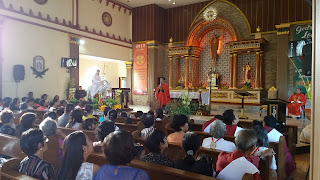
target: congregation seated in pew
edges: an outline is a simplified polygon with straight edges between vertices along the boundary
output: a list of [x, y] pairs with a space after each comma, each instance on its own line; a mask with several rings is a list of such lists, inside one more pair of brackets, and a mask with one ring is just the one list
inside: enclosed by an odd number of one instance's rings
[[132, 136], [129, 132], [124, 131], [116, 131], [111, 133], [105, 138], [103, 143], [104, 149], [104, 153], [106, 157], [107, 164], [103, 165], [99, 170], [93, 180], [116, 179], [134, 179], [139, 180], [141, 179], [146, 180], [150, 180], [149, 176], [145, 170], [134, 168], [127, 165], [133, 160], [137, 153]]
[[16, 132], [16, 126], [13, 121], [13, 112], [11, 110], [7, 109], [8, 110], [3, 110], [0, 114], [1, 121], [0, 128], [0, 133], [9, 135], [14, 136]]
[[18, 136], [20, 137], [24, 131], [26, 131], [34, 127], [35, 122], [36, 118], [36, 114], [28, 112], [29, 113], [25, 113], [20, 117], [19, 128]]
[[239, 131], [243, 129], [242, 128], [238, 126], [237, 125], [239, 121], [238, 115], [237, 117], [234, 113], [234, 110], [230, 109], [225, 111], [224, 112], [222, 116], [222, 119], [225, 124], [226, 124], [226, 128], [227, 130], [226, 135], [231, 136], [236, 136]]
[[65, 127], [69, 121], [70, 117], [70, 114], [73, 109], [74, 109], [74, 105], [72, 104], [67, 104], [65, 108], [65, 112], [58, 118], [58, 127]]
[[22, 150], [27, 156], [20, 163], [19, 168], [18, 168], [20, 173], [37, 178], [41, 179], [42, 180], [46, 180], [53, 179], [54, 175], [54, 170], [51, 164], [43, 160], [43, 153], [48, 150], [48, 146], [47, 145], [48, 139], [44, 136], [42, 131], [38, 129], [30, 129], [28, 130], [23, 132], [20, 138], [20, 146]]
[[81, 131], [77, 131], [68, 135], [65, 139], [63, 145], [63, 155], [60, 162], [59, 167], [56, 174], [55, 179], [63, 179], [86, 180], [92, 180], [95, 175], [100, 167], [94, 164], [86, 162], [87, 157], [94, 152], [93, 148], [92, 143], [85, 134]]
[[[256, 148], [252, 151], [251, 155], [256, 156], [265, 156], [262, 154], [269, 153], [266, 151], [270, 151], [272, 150], [267, 147], [269, 147], [269, 143], [266, 129], [259, 125], [254, 125], [253, 128], [254, 131], [256, 132], [257, 140]], [[272, 169], [272, 177], [276, 177], [277, 173], [276, 174], [277, 166], [275, 156], [273, 155], [271, 164], [270, 165], [270, 169]]]
[[168, 147], [168, 143], [166, 138], [163, 132], [159, 130], [155, 129], [150, 135], [150, 136], [146, 138], [146, 143], [145, 145], [146, 147], [150, 152], [141, 159], [143, 161], [147, 162], [161, 165], [170, 167], [174, 167], [174, 161], [167, 157], [163, 155], [163, 150]]
[[82, 129], [83, 118], [82, 115], [81, 110], [77, 109], [76, 109], [72, 111], [70, 115], [71, 117], [67, 125], [66, 124], [66, 128], [70, 128], [80, 130], [78, 129]]
[[[218, 155], [218, 160], [216, 164], [216, 177], [220, 179], [232, 179], [236, 180], [237, 179], [241, 180], [244, 174], [248, 173], [253, 175], [254, 180], [261, 180], [260, 174], [258, 169], [259, 163], [259, 157], [255, 156], [251, 156], [252, 151], [256, 148], [257, 140], [256, 134], [254, 130], [244, 129], [239, 131], [235, 139], [237, 149], [232, 152], [231, 154], [225, 151], [221, 152], [219, 156]], [[268, 154], [262, 154], [266, 156], [274, 155], [274, 151], [268, 151]]]
[[62, 148], [63, 140], [65, 139], [66, 135], [59, 129], [57, 129], [57, 125], [56, 121], [48, 117], [39, 124], [39, 129], [43, 131], [43, 132], [46, 137], [55, 136], [58, 140], [58, 145], [57, 149], [59, 149], [58, 153], [59, 153], [59, 160], [62, 155], [62, 150], [61, 152], [60, 148]]
[[216, 120], [212, 122], [210, 126], [210, 134], [212, 137], [205, 138], [202, 143], [202, 147], [220, 150], [224, 151], [233, 152], [236, 148], [236, 147], [234, 143], [223, 139], [227, 131], [226, 129], [226, 125], [220, 120]]
[[9, 107], [12, 112], [18, 112], [20, 109], [20, 99], [19, 98], [15, 98], [10, 102]]
[[193, 132], [186, 132], [183, 138], [182, 142], [182, 146], [185, 152], [186, 156], [186, 157], [180, 160], [175, 161], [174, 165], [175, 167], [176, 168], [205, 175], [209, 176], [213, 176], [212, 163], [211, 159], [205, 156], [203, 156], [199, 159], [196, 160], [194, 156], [195, 156], [201, 144], [199, 136]]
[[[275, 129], [277, 122], [277, 120], [272, 116], [265, 116], [264, 119], [263, 124], [265, 129], [267, 130], [268, 134], [267, 134], [269, 142], [279, 142], [280, 137], [283, 136], [279, 131]], [[287, 176], [289, 176], [293, 171], [295, 167], [294, 163], [293, 158], [285, 141], [285, 161], [285, 168]]]
[[96, 137], [98, 141], [97, 142], [93, 142], [93, 146], [96, 152], [102, 152], [103, 140], [104, 142], [105, 137], [109, 135], [110, 133], [114, 132], [115, 126], [114, 122], [110, 121], [104, 121], [100, 123], [96, 129], [95, 134], [96, 132]]
[[168, 135], [167, 139], [168, 143], [176, 143], [182, 145], [182, 140], [185, 134], [188, 130], [189, 129], [188, 118], [184, 115], [176, 115], [173, 117], [172, 124], [172, 128], [173, 128], [175, 132]]
[[154, 123], [154, 116], [150, 114], [144, 114], [141, 121], [143, 124], [145, 128], [142, 130], [141, 131], [141, 137], [145, 139], [149, 137], [152, 132], [153, 132], [155, 128], [153, 127]]
[[89, 118], [85, 120], [82, 124], [82, 129], [85, 130], [95, 130], [99, 124], [98, 125], [98, 120], [95, 118]]
[[[84, 113], [82, 119], [84, 121], [89, 118], [97, 118], [91, 114], [93, 114], [93, 107], [90, 105], [86, 105], [84, 111]], [[80, 109], [79, 111], [81, 112]]]

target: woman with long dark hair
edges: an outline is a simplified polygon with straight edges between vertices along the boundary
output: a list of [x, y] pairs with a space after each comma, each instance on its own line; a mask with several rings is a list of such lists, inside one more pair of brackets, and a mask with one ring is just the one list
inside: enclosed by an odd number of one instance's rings
[[82, 129], [82, 115], [81, 110], [77, 109], [75, 110], [73, 110], [70, 115], [71, 117], [69, 122], [66, 126], [67, 128], [78, 129]]
[[19, 111], [19, 108], [20, 102], [19, 98], [14, 98], [11, 102], [9, 106], [10, 106], [10, 110], [14, 112], [15, 111]]
[[93, 147], [92, 143], [85, 134], [81, 131], [77, 131], [68, 135], [65, 139], [63, 145], [63, 155], [59, 165], [55, 179], [60, 180], [92, 180], [94, 176], [100, 167], [97, 165], [91, 163], [85, 162], [87, 158], [93, 151]]
[[29, 129], [33, 128], [36, 117], [36, 114], [28, 112], [29, 113], [25, 113], [21, 116], [19, 124], [19, 130], [20, 128], [19, 136], [21, 136], [21, 134], [25, 131], [29, 130]]
[[175, 167], [176, 168], [192, 172], [209, 176], [213, 176], [212, 163], [212, 161], [208, 158], [205, 156], [201, 156], [203, 157], [199, 160], [195, 160], [195, 156], [200, 146], [200, 139], [198, 135], [196, 133], [192, 132], [187, 132], [184, 136], [182, 142], [182, 146], [186, 154], [186, 156], [184, 159], [178, 160], [174, 163]]

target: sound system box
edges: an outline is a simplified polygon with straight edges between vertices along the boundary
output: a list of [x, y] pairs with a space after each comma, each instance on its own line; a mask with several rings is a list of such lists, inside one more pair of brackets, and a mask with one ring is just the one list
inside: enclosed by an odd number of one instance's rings
[[24, 80], [25, 74], [25, 69], [23, 65], [14, 65], [13, 68], [13, 76], [15, 81], [17, 82], [23, 80]]

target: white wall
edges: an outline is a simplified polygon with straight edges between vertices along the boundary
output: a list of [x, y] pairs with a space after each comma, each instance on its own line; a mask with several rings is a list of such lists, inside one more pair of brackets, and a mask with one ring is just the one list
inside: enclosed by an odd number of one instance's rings
[[[49, 94], [50, 100], [56, 94], [65, 99], [66, 80], [70, 77], [65, 68], [61, 68], [60, 65], [61, 57], [69, 57], [69, 42], [67, 34], [47, 29], [40, 28], [40, 27], [8, 19], [5, 19], [3, 30], [3, 67], [2, 71], [3, 81], [3, 97], [7, 96], [12, 97], [21, 97], [26, 96], [29, 91], [34, 91], [34, 97], [39, 97], [44, 93]], [[35, 76], [30, 68], [33, 64], [33, 58], [38, 55], [42, 56], [45, 60], [45, 68], [50, 68], [43, 77], [43, 79], [39, 78], [35, 78]], [[25, 80], [21, 81], [20, 83], [16, 84], [13, 77], [13, 66], [17, 64], [25, 65]]]
[[94, 60], [86, 58], [82, 58], [80, 55], [80, 61], [79, 78], [80, 80], [79, 85], [83, 87], [83, 89], [87, 89], [92, 83], [92, 78], [95, 73], [97, 69], [100, 69], [100, 74], [105, 76], [105, 79], [109, 82], [111, 82], [111, 86], [114, 88], [119, 88], [119, 77], [125, 77], [127, 76], [126, 71], [126, 66], [124, 62], [118, 61], [119, 62], [102, 61]]

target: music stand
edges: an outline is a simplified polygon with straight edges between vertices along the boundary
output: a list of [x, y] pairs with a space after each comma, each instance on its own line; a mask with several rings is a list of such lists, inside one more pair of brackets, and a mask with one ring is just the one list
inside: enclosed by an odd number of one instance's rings
[[241, 115], [239, 115], [239, 119], [248, 119], [248, 117], [244, 115], [244, 97], [246, 96], [250, 96], [254, 95], [246, 91], [238, 91], [235, 93], [241, 96], [242, 96], [242, 104], [241, 111]]

